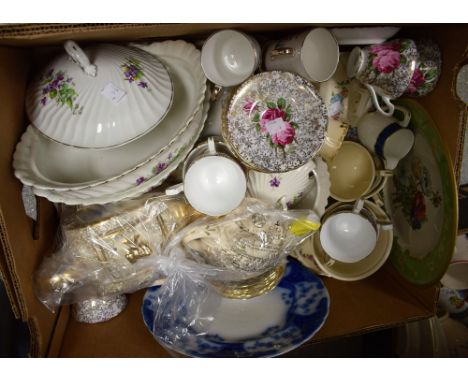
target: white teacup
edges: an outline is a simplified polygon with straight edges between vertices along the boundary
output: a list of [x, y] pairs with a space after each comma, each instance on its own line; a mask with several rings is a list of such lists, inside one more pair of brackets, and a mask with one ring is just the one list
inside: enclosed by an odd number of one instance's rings
[[166, 194], [176, 194], [184, 191], [186, 197], [189, 203], [198, 211], [204, 214], [212, 216], [219, 216], [227, 214], [239, 206], [245, 197], [246, 191], [246, 179], [245, 174], [240, 166], [232, 157], [228, 155], [228, 148], [221, 142], [215, 142], [214, 138], [210, 137], [207, 142], [200, 145], [190, 153], [187, 159], [184, 163], [183, 174], [183, 183], [166, 189]]
[[290, 37], [287, 37], [269, 44], [266, 49], [264, 59], [265, 63], [265, 67], [268, 71], [275, 70], [287, 71], [298, 74], [307, 79], [313, 82], [322, 82], [328, 80], [334, 73], [337, 67], [339, 60], [339, 47], [335, 38], [331, 32], [324, 28], [314, 28]]
[[[331, 259], [345, 263], [354, 263], [360, 261], [370, 255], [376, 246], [379, 226], [375, 217], [369, 210], [365, 209], [363, 200], [358, 200], [352, 208], [344, 208], [340, 211], [334, 211], [330, 216], [325, 216], [320, 231], [320, 242], [322, 247], [326, 253]], [[390, 229], [393, 227], [389, 224], [380, 226], [385, 229]]]
[[205, 42], [202, 48], [201, 55], [201, 65], [206, 76], [210, 81], [219, 86], [224, 87], [229, 87], [241, 84], [243, 82], [255, 72], [260, 65], [261, 55], [261, 49], [259, 44], [255, 39], [240, 31], [227, 29], [216, 32], [209, 37]]
[[357, 125], [357, 129], [359, 140], [372, 152], [381, 158], [385, 163], [385, 168], [391, 170], [395, 169], [399, 161], [409, 153], [414, 143], [414, 134], [411, 130], [407, 128], [411, 118], [411, 113], [406, 109], [399, 106], [395, 106], [395, 110], [399, 110], [403, 116], [401, 122], [394, 117], [385, 116], [378, 112], [369, 113], [363, 116], [359, 121]]

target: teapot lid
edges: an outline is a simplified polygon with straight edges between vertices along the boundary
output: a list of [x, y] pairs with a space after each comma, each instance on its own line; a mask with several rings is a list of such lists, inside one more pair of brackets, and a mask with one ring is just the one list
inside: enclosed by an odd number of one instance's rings
[[33, 81], [29, 87], [26, 99], [26, 110], [31, 123], [40, 131], [48, 137], [63, 144], [84, 148], [106, 148], [125, 144], [148, 132], [161, 122], [172, 104], [173, 94], [173, 84], [167, 69], [156, 56], [135, 47], [131, 47], [108, 44], [95, 45], [82, 50], [74, 41], [67, 41], [64, 45], [66, 52], [53, 59], [47, 66]]

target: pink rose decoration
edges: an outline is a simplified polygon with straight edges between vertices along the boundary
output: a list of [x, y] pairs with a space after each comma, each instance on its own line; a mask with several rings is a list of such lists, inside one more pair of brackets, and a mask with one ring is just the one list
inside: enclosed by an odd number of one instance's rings
[[284, 117], [285, 113], [281, 110], [279, 108], [275, 108], [273, 109], [268, 109], [262, 114], [260, 122], [261, 130], [263, 132], [267, 132], [266, 125], [269, 122], [279, 118], [284, 119]]
[[418, 69], [420, 68], [416, 68], [413, 75], [409, 85], [406, 91], [407, 93], [411, 94], [416, 92], [419, 87], [425, 83], [425, 79], [423, 73]]
[[384, 43], [376, 45], [371, 46], [369, 50], [371, 51], [369, 52], [376, 54], [382, 51], [392, 50], [397, 51], [399, 51], [400, 47], [400, 43], [397, 41], [392, 41], [390, 42]]
[[285, 146], [289, 144], [293, 141], [295, 135], [295, 131], [288, 122], [284, 122], [284, 128], [280, 130], [271, 136], [272, 140], [273, 143], [278, 145]]
[[374, 68], [376, 68], [379, 72], [384, 73], [390, 73], [400, 65], [400, 54], [398, 51], [390, 50], [382, 50], [377, 53], [377, 56], [373, 60], [372, 64]]
[[249, 114], [254, 110], [256, 109], [256, 106], [253, 101], [249, 100], [246, 100], [248, 101], [244, 104], [243, 109], [245, 113]]

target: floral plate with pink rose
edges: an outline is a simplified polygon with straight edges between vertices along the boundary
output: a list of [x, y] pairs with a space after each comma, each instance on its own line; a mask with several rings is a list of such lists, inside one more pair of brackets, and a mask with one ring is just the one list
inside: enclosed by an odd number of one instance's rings
[[286, 172], [297, 168], [303, 165], [317, 154], [324, 141], [328, 122], [326, 107], [316, 88], [310, 83], [301, 77], [293, 73], [278, 71], [271, 71], [257, 74], [245, 82], [237, 89], [228, 103], [223, 113], [223, 137], [235, 155], [249, 168], [263, 172]]

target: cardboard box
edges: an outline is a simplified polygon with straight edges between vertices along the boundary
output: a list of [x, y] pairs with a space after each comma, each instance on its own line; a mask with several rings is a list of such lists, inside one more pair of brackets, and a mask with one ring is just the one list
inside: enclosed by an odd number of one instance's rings
[[[37, 226], [25, 215], [21, 197], [22, 184], [13, 176], [12, 157], [16, 144], [27, 125], [24, 107], [24, 99], [28, 79], [36, 68], [44, 46], [57, 45], [68, 39], [80, 41], [131, 41], [155, 39], [182, 38], [190, 40], [203, 38], [214, 30], [230, 27], [235, 27], [251, 33], [260, 33], [267, 37], [279, 36], [292, 30], [303, 29], [307, 25], [289, 24], [240, 24], [236, 25], [208, 24], [19, 24], [0, 26], [0, 236], [0, 270], [16, 317], [28, 323], [31, 333], [31, 356], [94, 357], [162, 357], [170, 355], [148, 334], [139, 312], [144, 291], [131, 295], [129, 305], [123, 314], [106, 323], [91, 325], [77, 323], [71, 317], [68, 307], [63, 307], [55, 314], [50, 313], [34, 296], [32, 285], [32, 273], [51, 248], [57, 226], [54, 206], [46, 200], [40, 199], [40, 218]], [[311, 341], [319, 341], [399, 325], [405, 322], [435, 315], [438, 286], [421, 288], [405, 282], [388, 263], [381, 270], [368, 279], [350, 283], [329, 279], [324, 280], [331, 296], [331, 311], [326, 324]], [[467, 54], [468, 25], [404, 25], [400, 35], [411, 37], [430, 37], [436, 40], [442, 48], [443, 60], [442, 74], [436, 90], [420, 101], [433, 117], [448, 148], [458, 174], [467, 114], [467, 107], [457, 102], [452, 91], [454, 68]]]

